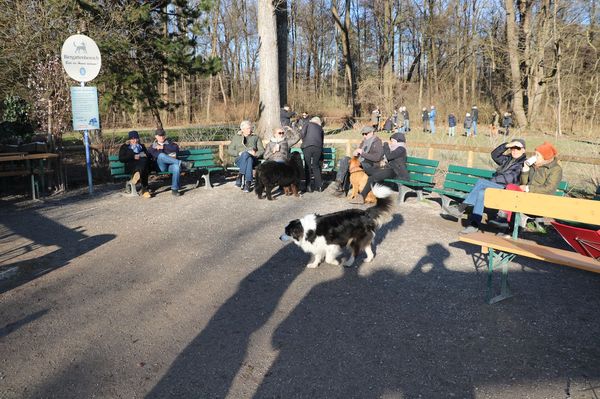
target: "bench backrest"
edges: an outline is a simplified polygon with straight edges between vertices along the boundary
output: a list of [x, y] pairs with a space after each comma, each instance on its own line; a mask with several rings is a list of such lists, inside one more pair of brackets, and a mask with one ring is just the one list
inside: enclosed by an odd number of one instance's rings
[[434, 182], [436, 170], [439, 165], [439, 160], [432, 160], [424, 158], [420, 158], [408, 156], [407, 158], [406, 165], [407, 171], [409, 172], [410, 180], [425, 183], [433, 184]]
[[125, 171], [125, 167], [124, 163], [120, 162], [118, 156], [116, 155], [110, 155], [109, 157], [109, 161], [110, 175], [114, 177], [123, 176], [128, 176], [128, 175]]
[[447, 174], [444, 181], [443, 188], [447, 190], [460, 191], [458, 192], [470, 193], [477, 180], [482, 179], [489, 179], [493, 176], [494, 170], [483, 169], [453, 165], [449, 165]]
[[485, 189], [484, 202], [486, 208], [498, 209], [564, 220], [590, 224], [600, 224], [600, 202], [598, 201], [557, 196], [498, 189]]
[[193, 167], [199, 168], [204, 167], [211, 167], [216, 166], [220, 163], [217, 161], [218, 155], [218, 148], [204, 148], [202, 149], [192, 149], [180, 150], [178, 154], [177, 158], [186, 161], [193, 162]]
[[[323, 147], [322, 153], [323, 157], [323, 166], [322, 171], [331, 171], [335, 170], [336, 162], [336, 157], [337, 151], [335, 147]], [[302, 149], [299, 147], [293, 147], [290, 152], [298, 152], [301, 156], [303, 161], [304, 159]]]

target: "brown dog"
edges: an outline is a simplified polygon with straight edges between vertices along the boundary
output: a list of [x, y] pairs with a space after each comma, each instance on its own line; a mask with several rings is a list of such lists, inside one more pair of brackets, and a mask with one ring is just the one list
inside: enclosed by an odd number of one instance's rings
[[[350, 181], [352, 186], [352, 190], [348, 195], [348, 199], [352, 199], [356, 197], [364, 188], [367, 184], [368, 176], [364, 171], [361, 166], [358, 157], [352, 157], [349, 164]], [[376, 203], [376, 198], [371, 190], [365, 199], [365, 203]]]

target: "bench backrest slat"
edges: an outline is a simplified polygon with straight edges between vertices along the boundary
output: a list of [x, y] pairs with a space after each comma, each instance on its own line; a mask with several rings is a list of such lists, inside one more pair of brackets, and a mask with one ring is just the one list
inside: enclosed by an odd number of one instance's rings
[[430, 159], [407, 156], [407, 164], [413, 164], [418, 165], [427, 166], [431, 167], [435, 169], [439, 166], [439, 160], [430, 160]]
[[474, 168], [455, 165], [449, 165], [448, 170], [449, 173], [453, 173], [473, 176], [478, 178], [482, 178], [489, 179], [493, 176], [494, 171], [493, 170]]
[[435, 176], [433, 175], [426, 175], [418, 173], [413, 173], [409, 172], [409, 177], [411, 181], [426, 183], [433, 185], [434, 184]]
[[589, 200], [557, 196], [498, 189], [486, 189], [484, 199], [485, 207], [494, 209], [498, 209], [558, 219], [590, 224], [600, 224], [600, 201]]

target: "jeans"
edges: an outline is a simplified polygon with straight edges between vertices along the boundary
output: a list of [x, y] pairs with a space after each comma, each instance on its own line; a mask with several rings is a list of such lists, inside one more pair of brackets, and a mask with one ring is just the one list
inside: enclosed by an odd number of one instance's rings
[[453, 127], [449, 127], [448, 131], [448, 135], [451, 136], [455, 136], [455, 126], [451, 126]]
[[407, 119], [405, 119], [404, 122], [404, 133], [408, 133], [410, 129], [410, 121]]
[[431, 119], [430, 119], [429, 123], [430, 127], [430, 130], [431, 134], [435, 134], [435, 120]]
[[252, 175], [253, 169], [255, 162], [255, 158], [245, 150], [235, 161], [236, 166], [240, 169], [239, 173], [244, 175], [245, 181], [247, 184], [253, 181], [253, 177]]
[[181, 160], [171, 157], [164, 153], [160, 153], [158, 156], [157, 161], [158, 166], [162, 172], [169, 171], [172, 175], [172, 184], [171, 186], [172, 190], [179, 190], [179, 180], [180, 176]]
[[485, 189], [490, 188], [495, 188], [504, 189], [504, 186], [484, 179], [479, 179], [471, 191], [462, 203], [474, 206], [473, 207], [473, 219], [478, 219], [475, 221], [480, 222], [483, 214], [484, 206], [484, 195]]
[[473, 120], [472, 125], [473, 132], [473, 136], [477, 136], [477, 121], [475, 120]]
[[468, 138], [470, 135], [470, 128], [466, 127], [465, 128], [465, 134]]

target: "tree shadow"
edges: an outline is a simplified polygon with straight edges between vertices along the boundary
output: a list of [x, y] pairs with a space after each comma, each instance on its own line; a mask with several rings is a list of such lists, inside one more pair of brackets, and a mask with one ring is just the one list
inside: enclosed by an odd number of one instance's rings
[[79, 228], [68, 228], [42, 215], [34, 209], [22, 210], [11, 204], [3, 204], [5, 211], [0, 225], [3, 229], [1, 235], [7, 238], [13, 235], [22, 237], [33, 242], [10, 252], [0, 254], [4, 257], [8, 256], [8, 260], [28, 251], [40, 247], [58, 247], [58, 249], [37, 258], [8, 263], [4, 261], [0, 263], [0, 272], [4, 272], [8, 277], [0, 280], [0, 294], [33, 280], [47, 273], [69, 264], [74, 259], [107, 243], [117, 236], [110, 234], [104, 234], [93, 236], [87, 236], [84, 231]]

